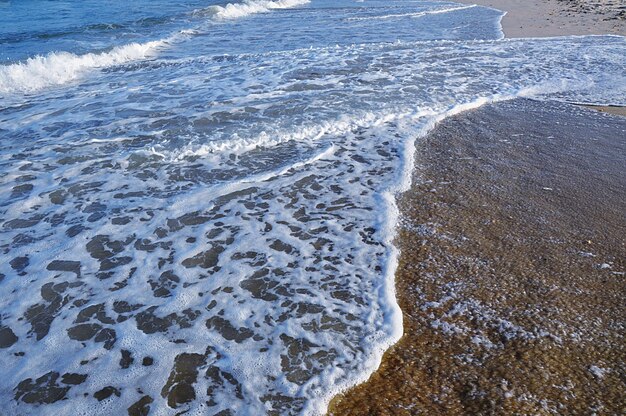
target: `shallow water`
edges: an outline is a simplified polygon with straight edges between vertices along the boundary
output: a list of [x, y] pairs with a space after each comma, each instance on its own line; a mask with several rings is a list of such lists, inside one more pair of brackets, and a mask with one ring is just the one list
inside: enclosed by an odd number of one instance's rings
[[[115, 2], [105, 11], [94, 2], [3, 3], [0, 40], [0, 138], [0, 246], [4, 260], [0, 266], [1, 366], [12, 369], [0, 383], [0, 400], [15, 414], [116, 414], [150, 408], [152, 414], [207, 414], [322, 413], [333, 394], [366, 378], [377, 366], [383, 351], [400, 336], [402, 328], [392, 284], [396, 253], [392, 243], [396, 218], [394, 195], [408, 186], [414, 140], [445, 115], [491, 101], [518, 96], [549, 97], [565, 100], [624, 104], [626, 42], [620, 36], [503, 41], [498, 10], [447, 3], [396, 1], [375, 2], [282, 0], [227, 3], [191, 1], [164, 6], [158, 1], [130, 7]], [[34, 17], [32, 7], [47, 11]]]

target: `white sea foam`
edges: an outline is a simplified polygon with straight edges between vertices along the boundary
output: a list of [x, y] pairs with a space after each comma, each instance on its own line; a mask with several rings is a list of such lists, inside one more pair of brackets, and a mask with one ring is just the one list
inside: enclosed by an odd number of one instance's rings
[[[385, 20], [345, 37], [345, 18], [355, 16], [352, 2], [327, 1], [324, 8], [285, 13], [268, 32], [265, 18], [250, 19], [241, 25], [222, 24], [212, 36], [189, 40], [200, 53], [180, 43], [153, 64], [129, 66], [126, 71], [112, 71], [78, 87], [82, 95], [46, 97], [1, 110], [0, 186], [4, 261], [0, 263], [0, 289], [12, 295], [0, 299], [1, 326], [11, 329], [19, 339], [0, 354], [0, 366], [13, 369], [0, 382], [0, 398], [9, 414], [101, 415], [122, 413], [148, 395], [151, 414], [214, 414], [227, 409], [237, 415], [324, 413], [331, 396], [364, 380], [378, 367], [383, 353], [402, 333], [401, 313], [395, 300], [393, 281], [399, 254], [393, 244], [399, 214], [394, 198], [410, 186], [416, 140], [447, 116], [491, 102], [519, 96], [549, 96], [591, 101], [623, 95], [622, 74], [626, 46], [620, 38], [593, 38], [500, 41], [494, 11], [472, 10], [472, 19], [484, 18], [483, 35], [493, 40], [395, 41], [398, 20], [380, 30]], [[34, 404], [38, 391], [64, 390], [52, 403]], [[261, 34], [271, 47], [257, 53], [243, 44]], [[180, 404], [169, 380], [179, 379], [176, 391], [194, 392], [195, 399]], [[100, 403], [93, 395], [108, 385], [119, 390]], [[84, 383], [68, 384], [63, 381], [66, 374], [88, 375]], [[240, 48], [229, 54], [211, 48], [218, 43]], [[458, 19], [451, 19], [445, 33], [459, 34]], [[125, 369], [119, 365], [123, 353], [134, 359]], [[410, 11], [409, 2], [397, 2], [397, 11]], [[153, 357], [153, 366], [142, 366], [143, 357]], [[310, 48], [312, 38], [325, 40]], [[384, 6], [370, 13], [389, 13]]]
[[[109, 51], [96, 53], [89, 53], [80, 55], [67, 52], [53, 52], [43, 56], [35, 56], [21, 62], [0, 66], [0, 94], [31, 93], [44, 89], [76, 81], [91, 71], [154, 57], [159, 54], [159, 50], [186, 37], [200, 33], [197, 28], [182, 29], [175, 34], [163, 39], [142, 43], [133, 43], [115, 47]], [[278, 9], [284, 9], [306, 4], [309, 0], [247, 0], [241, 3], [230, 3], [224, 6], [213, 6], [202, 10], [216, 20], [234, 19]]]
[[23, 62], [0, 66], [0, 94], [17, 93], [29, 93], [53, 86], [61, 85], [77, 80], [90, 70], [118, 65], [136, 60], [149, 58], [155, 56], [160, 48], [164, 47], [169, 43], [170, 39], [141, 43], [133, 43], [122, 46], [116, 47], [109, 51], [97, 53], [89, 53], [81, 55], [65, 52], [54, 52], [44, 56], [38, 56], [30, 58]]
[[468, 6], [463, 6], [437, 9], [418, 12], [380, 15], [372, 16], [356, 17], [352, 17], [345, 19], [348, 21], [381, 20], [404, 18], [418, 18], [430, 15], [444, 14], [449, 13], [465, 10], [476, 7], [476, 5], [466, 5]]
[[201, 11], [201, 12], [209, 14], [219, 19], [229, 19], [240, 18], [260, 13], [264, 13], [276, 9], [285, 9], [303, 5], [309, 3], [311, 0], [245, 0], [240, 3], [230, 3], [224, 6], [211, 6]]
[[406, 117], [410, 112], [400, 114], [394, 111], [386, 113], [382, 112], [364, 112], [357, 115], [343, 115], [333, 120], [323, 121], [316, 124], [306, 125], [293, 129], [264, 131], [253, 137], [241, 137], [234, 135], [227, 140], [214, 141], [198, 145], [191, 143], [178, 149], [168, 150], [154, 148], [149, 151], [158, 155], [170, 162], [183, 161], [189, 158], [200, 157], [205, 157], [209, 155], [223, 153], [229, 154], [234, 153], [241, 153], [262, 147], [272, 147], [292, 141], [299, 142], [317, 141], [325, 136], [337, 136], [358, 128], [369, 128]]

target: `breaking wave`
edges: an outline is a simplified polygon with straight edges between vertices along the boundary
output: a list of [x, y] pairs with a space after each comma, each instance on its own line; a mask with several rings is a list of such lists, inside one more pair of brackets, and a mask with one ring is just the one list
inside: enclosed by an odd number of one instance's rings
[[[161, 49], [185, 37], [196, 33], [195, 29], [185, 29], [167, 38], [143, 43], [132, 43], [115, 47], [109, 51], [97, 53], [89, 53], [80, 55], [68, 52], [53, 52], [43, 56], [35, 56], [21, 62], [0, 66], [0, 95], [32, 93], [47, 88], [66, 84], [78, 80], [90, 71], [155, 57]], [[276, 9], [283, 9], [305, 4], [310, 0], [279, 0], [275, 1], [265, 0], [259, 1], [247, 0], [242, 3], [230, 3], [224, 6], [214, 6], [194, 12], [194, 15], [206, 15], [215, 20], [235, 19], [254, 14], [266, 12]]]
[[54, 52], [44, 56], [38, 56], [27, 59], [26, 61], [0, 67], [0, 93], [31, 93], [49, 87], [68, 83], [77, 80], [89, 70], [117, 65], [140, 59], [145, 59], [156, 55], [159, 49], [168, 44], [168, 39], [141, 43], [133, 43], [117, 47], [107, 52], [95, 53], [89, 53], [81, 55], [65, 52]]
[[267, 12], [276, 9], [283, 9], [290, 8], [309, 3], [309, 0], [247, 0], [241, 3], [230, 3], [224, 6], [211, 6], [207, 8], [196, 11], [195, 14], [206, 14], [218, 19], [231, 19], [244, 17], [255, 14]]

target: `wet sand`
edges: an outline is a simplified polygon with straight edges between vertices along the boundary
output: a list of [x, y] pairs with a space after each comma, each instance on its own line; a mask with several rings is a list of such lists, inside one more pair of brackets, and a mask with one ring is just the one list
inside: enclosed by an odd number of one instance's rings
[[490, 105], [445, 120], [418, 144], [413, 187], [398, 201], [403, 217], [397, 242], [402, 253], [396, 277], [398, 300], [404, 314], [404, 338], [387, 352], [379, 370], [364, 384], [335, 399], [330, 415], [586, 414], [617, 415], [626, 411], [626, 347], [624, 326], [626, 285], [626, 118], [562, 103], [517, 100]]
[[620, 106], [608, 106], [588, 105], [584, 105], [585, 107], [598, 111], [617, 115], [626, 116], [626, 107]]
[[476, 0], [454, 0], [460, 3], [477, 4], [495, 8], [507, 12], [502, 21], [502, 26], [506, 37], [512, 38], [525, 37], [545, 37], [579, 35], [602, 35], [609, 34], [626, 36], [626, 3], [622, 0]]
[[[399, 201], [403, 219], [397, 243], [402, 253], [396, 277], [398, 301], [404, 313], [405, 337], [386, 354], [379, 370], [367, 382], [334, 400], [329, 415], [581, 414], [626, 414], [626, 351], [624, 339], [626, 246], [623, 237], [626, 233], [626, 123], [624, 106], [579, 106], [518, 100], [489, 106], [448, 119], [418, 145], [414, 186]], [[480, 4], [508, 11], [502, 22], [506, 38], [606, 34], [626, 35], [626, 5], [618, 0], [583, 1], [577, 0], [486, 0], [458, 2]]]

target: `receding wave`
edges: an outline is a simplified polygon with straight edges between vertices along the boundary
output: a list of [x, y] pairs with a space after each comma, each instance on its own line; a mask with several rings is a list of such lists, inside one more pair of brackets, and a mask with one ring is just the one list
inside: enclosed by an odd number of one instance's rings
[[476, 5], [470, 5], [466, 6], [454, 7], [434, 10], [430, 10], [421, 12], [395, 14], [383, 15], [360, 17], [355, 17], [345, 19], [349, 21], [374, 20], [383, 20], [397, 18], [417, 18], [429, 15], [441, 14], [459, 11], [467, 9], [476, 7]]

